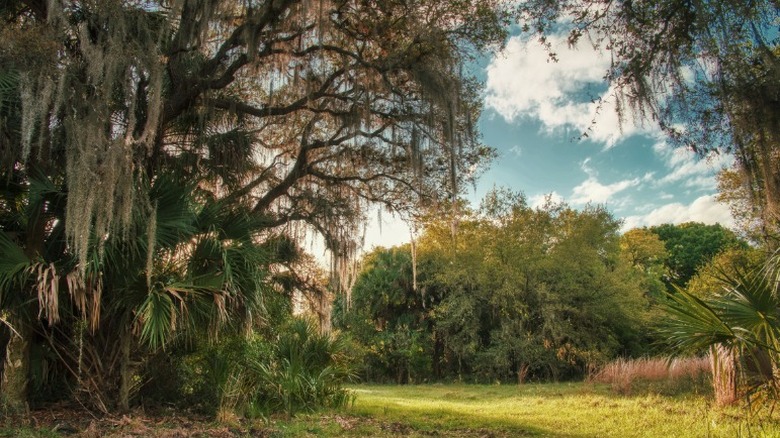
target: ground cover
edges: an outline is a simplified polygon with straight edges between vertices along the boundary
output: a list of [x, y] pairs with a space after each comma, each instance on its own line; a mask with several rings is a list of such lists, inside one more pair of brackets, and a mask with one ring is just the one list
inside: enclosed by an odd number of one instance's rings
[[351, 387], [355, 403], [340, 412], [324, 412], [302, 415], [293, 419], [273, 418], [268, 421], [237, 421], [233, 424], [217, 425], [201, 420], [169, 414], [154, 418], [140, 414], [122, 419], [82, 422], [81, 428], [71, 420], [71, 430], [52, 431], [53, 425], [39, 419], [37, 428], [32, 425], [14, 430], [0, 426], [0, 437], [23, 433], [27, 436], [65, 436], [72, 433], [87, 436], [146, 436], [169, 437], [214, 436], [227, 437], [370, 436], [385, 437], [408, 436], [501, 437], [520, 436], [587, 437], [728, 437], [743, 436], [780, 437], [780, 422], [777, 417], [770, 419], [767, 414], [751, 415], [741, 408], [715, 408], [709, 394], [701, 394], [699, 385], [682, 392], [671, 392], [668, 387], [636, 384], [630, 394], [617, 394], [607, 385], [580, 383], [558, 383], [560, 384], [484, 385], [441, 384], [396, 386], [358, 385]]
[[[663, 395], [667, 388], [638, 385], [633, 394], [617, 395], [608, 386], [579, 383], [503, 385], [455, 385], [357, 386], [353, 388], [356, 397], [354, 405], [348, 413], [354, 417], [372, 419], [381, 428], [369, 430], [358, 422], [350, 429], [350, 424], [338, 434], [358, 436], [368, 434], [392, 436], [395, 428], [410, 436], [548, 436], [571, 437], [636, 437], [771, 436], [780, 436], [780, 424], [735, 408], [723, 409], [713, 407], [707, 396], [693, 392]], [[289, 429], [295, 434], [302, 434], [306, 429]], [[322, 427], [320, 433], [330, 433], [330, 429]], [[310, 428], [307, 433], [316, 434], [317, 428]]]

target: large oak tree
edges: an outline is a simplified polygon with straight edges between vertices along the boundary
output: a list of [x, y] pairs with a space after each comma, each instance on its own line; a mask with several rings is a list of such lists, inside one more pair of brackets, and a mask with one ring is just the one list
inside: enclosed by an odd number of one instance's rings
[[[480, 143], [473, 125], [480, 112], [478, 85], [463, 70], [464, 63], [478, 50], [499, 47], [504, 37], [502, 2], [490, 0], [448, 1], [269, 0], [79, 1], [11, 0], [0, 7], [3, 43], [0, 47], [0, 143], [3, 177], [18, 191], [0, 206], [8, 212], [23, 204], [30, 220], [9, 220], [3, 228], [3, 243], [19, 261], [42, 268], [22, 283], [5, 282], [0, 302], [22, 337], [8, 336], [7, 351], [23, 363], [31, 324], [19, 316], [37, 312], [51, 324], [58, 323], [58, 296], [68, 291], [71, 297], [95, 294], [103, 260], [110, 242], [124, 239], [131, 248], [140, 239], [146, 239], [146, 289], [140, 281], [141, 292], [176, 298], [171, 292], [152, 290], [159, 198], [149, 193], [162, 176], [173, 174], [192, 186], [194, 202], [204, 205], [231, 205], [253, 215], [253, 238], [261, 242], [281, 233], [296, 239], [309, 229], [323, 236], [338, 269], [355, 250], [366, 205], [376, 202], [400, 212], [455, 196], [493, 153]], [[59, 202], [22, 195], [37, 179], [45, 185]], [[76, 312], [89, 319], [98, 319], [101, 308], [76, 299]], [[12, 398], [24, 398], [24, 383], [4, 391]], [[138, 226], [138, 216], [150, 219]], [[225, 291], [213, 291], [216, 301]]]

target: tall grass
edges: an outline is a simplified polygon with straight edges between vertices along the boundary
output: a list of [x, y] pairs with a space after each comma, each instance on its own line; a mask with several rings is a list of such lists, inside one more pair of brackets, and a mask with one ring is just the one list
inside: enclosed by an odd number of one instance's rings
[[610, 384], [615, 391], [620, 394], [630, 394], [635, 387], [637, 383], [661, 383], [663, 389], [668, 390], [689, 388], [691, 384], [702, 383], [708, 379], [711, 374], [711, 360], [707, 357], [693, 357], [689, 358], [658, 358], [618, 359], [594, 370], [588, 377], [588, 382]]

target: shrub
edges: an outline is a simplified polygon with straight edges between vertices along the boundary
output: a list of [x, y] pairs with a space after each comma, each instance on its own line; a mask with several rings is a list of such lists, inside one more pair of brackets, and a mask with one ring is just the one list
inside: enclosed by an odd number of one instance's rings
[[350, 400], [349, 392], [342, 385], [354, 377], [350, 363], [348, 343], [345, 337], [335, 334], [321, 334], [311, 321], [303, 319], [292, 319], [272, 344], [271, 360], [249, 359], [244, 368], [236, 368], [227, 383], [220, 405], [220, 412], [242, 410], [244, 414], [250, 416], [266, 416], [281, 411], [289, 417], [300, 411], [313, 411], [322, 407], [338, 408], [346, 405]]
[[218, 342], [199, 345], [180, 346], [179, 350], [159, 355], [148, 369], [149, 382], [141, 393], [146, 400], [168, 403], [214, 415], [222, 422], [239, 416], [264, 417], [280, 412], [290, 416], [301, 411], [312, 411], [322, 407], [342, 407], [350, 401], [350, 395], [342, 385], [353, 377], [348, 339], [343, 336], [334, 334], [319, 334], [316, 324], [304, 319], [292, 319], [282, 325], [274, 334], [224, 337]]

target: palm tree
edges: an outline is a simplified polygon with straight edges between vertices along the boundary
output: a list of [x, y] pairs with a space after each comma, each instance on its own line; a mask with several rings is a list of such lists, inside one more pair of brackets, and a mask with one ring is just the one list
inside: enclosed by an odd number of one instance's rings
[[749, 272], [738, 272], [732, 275], [724, 275], [722, 291], [705, 298], [699, 298], [683, 290], [670, 294], [667, 309], [670, 316], [662, 328], [662, 332], [676, 352], [695, 352], [710, 351], [713, 365], [713, 382], [717, 400], [721, 405], [736, 401], [742, 395], [748, 395], [761, 388], [766, 389], [775, 396], [780, 393], [776, 371], [780, 360], [780, 298], [775, 277], [767, 274], [773, 270], [768, 269]]
[[[13, 150], [21, 141], [21, 117], [20, 78], [18, 72], [9, 67], [0, 71], [0, 348], [0, 389], [7, 404], [13, 408], [24, 409], [26, 405], [28, 380], [30, 345], [36, 315], [45, 317], [49, 323], [57, 322], [59, 315], [57, 274], [63, 267], [59, 262], [64, 252], [64, 205], [66, 196], [61, 186], [62, 175], [49, 169], [36, 157], [31, 157], [27, 164], [26, 172], [21, 171]], [[49, 153], [54, 161], [61, 158], [59, 150], [51, 149]]]
[[[163, 348], [177, 335], [207, 331], [211, 333], [226, 327], [239, 330], [262, 318], [264, 299], [271, 294], [271, 265], [297, 257], [288, 239], [269, 230], [265, 217], [254, 215], [238, 200], [218, 200], [192, 183], [184, 183], [174, 174], [159, 174], [148, 189], [153, 206], [138, 206], [133, 213], [133, 226], [140, 229], [132, 240], [118, 234], [104, 236], [98, 251], [98, 237], [92, 236], [91, 241], [95, 248], [86, 266], [79, 266], [77, 257], [69, 250], [63, 233], [65, 192], [46, 178], [10, 179], [1, 192], [3, 205], [0, 226], [0, 304], [4, 325], [15, 332], [8, 343], [9, 363], [25, 364], [20, 370], [4, 369], [3, 394], [25, 400], [29, 360], [25, 359], [33, 330], [38, 330], [60, 357], [59, 367], [69, 370], [80, 394], [87, 395], [91, 404], [102, 410], [127, 409], [137, 385], [137, 366], [150, 352]], [[37, 255], [27, 251], [29, 232], [25, 227], [36, 214], [45, 216], [45, 238]], [[47, 320], [36, 322], [36, 313]]]
[[50, 149], [47, 160], [33, 154], [23, 163], [13, 152], [21, 143], [21, 108], [19, 75], [11, 69], [0, 71], [0, 150], [11, 154], [0, 156], [0, 355], [1, 389], [10, 406], [26, 406], [32, 333], [37, 330], [59, 356], [57, 367], [68, 370], [77, 387], [100, 410], [110, 410], [114, 405], [126, 410], [133, 391], [134, 362], [146, 352], [164, 347], [175, 335], [206, 327], [213, 333], [218, 327], [262, 318], [263, 297], [270, 293], [268, 269], [275, 259], [295, 257], [295, 251], [278, 251], [288, 240], [274, 232], [266, 217], [251, 213], [241, 196], [220, 196], [219, 184], [230, 194], [254, 170], [250, 137], [242, 123], [226, 129], [218, 114], [211, 114], [216, 121], [195, 117], [177, 124], [170, 141], [174, 143], [195, 130], [195, 143], [163, 157], [159, 168], [139, 170], [134, 191], [150, 194], [143, 202], [136, 199], [126, 221], [131, 229], [89, 236], [90, 258], [81, 262], [65, 232], [67, 220], [65, 206], [70, 194], [63, 175], [64, 167], [51, 164], [65, 161], [62, 147]]
[[59, 273], [64, 269], [60, 262], [64, 245], [62, 222], [64, 203], [62, 193], [51, 180], [40, 175], [29, 178], [21, 178], [17, 175], [0, 175], [0, 200], [5, 207], [0, 214], [0, 311], [4, 316], [6, 352], [4, 356], [6, 366], [2, 367], [2, 389], [11, 405], [21, 407], [25, 404], [29, 350], [35, 315], [43, 316], [49, 324], [59, 321]]
[[[251, 215], [240, 203], [216, 200], [200, 193], [193, 184], [182, 184], [173, 177], [159, 175], [149, 191], [153, 204], [149, 218], [141, 211], [136, 212], [136, 226], [148, 228], [132, 240], [111, 236], [105, 244], [101, 258], [98, 251], [84, 274], [86, 281], [102, 289], [84, 292], [98, 301], [91, 309], [81, 308], [72, 316], [90, 320], [90, 330], [80, 332], [78, 357], [72, 357], [80, 371], [79, 381], [99, 408], [109, 411], [114, 405], [125, 411], [136, 388], [138, 369], [132, 366], [151, 352], [164, 348], [175, 336], [207, 331], [213, 334], [227, 325], [238, 331], [244, 326], [251, 326], [253, 319], [262, 318], [264, 297], [271, 293], [269, 268], [279, 260], [275, 245], [284, 238], [270, 238], [264, 218]], [[102, 313], [95, 316], [94, 309]]]

